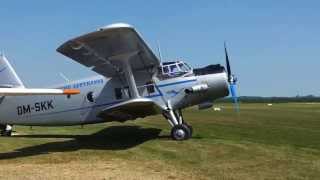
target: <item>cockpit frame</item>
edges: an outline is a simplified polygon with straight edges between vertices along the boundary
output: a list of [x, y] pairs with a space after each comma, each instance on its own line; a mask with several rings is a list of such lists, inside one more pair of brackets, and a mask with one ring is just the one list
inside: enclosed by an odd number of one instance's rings
[[188, 76], [193, 74], [193, 69], [186, 63], [182, 61], [172, 61], [170, 62], [165, 62], [161, 63], [161, 64], [158, 70], [158, 76], [162, 78], [163, 79], [173, 78], [175, 77]]

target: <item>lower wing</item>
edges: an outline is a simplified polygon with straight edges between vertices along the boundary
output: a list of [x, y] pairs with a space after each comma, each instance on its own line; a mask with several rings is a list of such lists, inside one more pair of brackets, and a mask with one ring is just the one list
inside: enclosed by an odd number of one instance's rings
[[163, 108], [153, 101], [153, 100], [145, 98], [136, 98], [138, 99], [133, 99], [126, 101], [120, 103], [112, 106], [105, 109], [100, 112], [99, 116], [107, 121], [118, 121], [122, 122], [128, 120], [133, 120], [137, 118], [143, 118], [150, 115], [160, 114], [163, 110]]
[[80, 90], [76, 89], [37, 89], [19, 88], [0, 88], [0, 96], [18, 96], [37, 95], [72, 95], [79, 94], [80, 92]]

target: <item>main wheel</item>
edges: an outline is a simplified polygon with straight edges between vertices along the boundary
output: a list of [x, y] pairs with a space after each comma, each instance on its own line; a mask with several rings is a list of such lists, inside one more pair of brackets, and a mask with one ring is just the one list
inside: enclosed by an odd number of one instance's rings
[[5, 136], [8, 137], [12, 136], [12, 131], [11, 130], [9, 131], [1, 131], [1, 136]]
[[182, 125], [176, 125], [172, 128], [171, 133], [171, 135], [172, 139], [180, 141], [188, 139], [191, 137], [191, 132], [190, 128], [186, 125], [184, 124], [180, 124]]
[[190, 125], [186, 123], [184, 124], [189, 128], [190, 132], [190, 137], [192, 137], [193, 133], [193, 127]]
[[6, 136], [10, 137], [11, 135], [12, 137], [12, 131], [11, 130], [6, 132]]

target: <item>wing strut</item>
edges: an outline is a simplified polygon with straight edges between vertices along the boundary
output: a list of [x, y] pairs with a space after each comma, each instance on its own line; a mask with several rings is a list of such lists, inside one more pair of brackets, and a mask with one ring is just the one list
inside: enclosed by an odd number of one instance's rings
[[132, 74], [132, 69], [131, 65], [129, 61], [131, 57], [136, 55], [136, 53], [133, 53], [127, 56], [126, 57], [123, 61], [123, 64], [125, 76], [128, 83], [129, 89], [132, 95], [132, 98], [138, 98], [140, 97], [136, 84], [133, 73]]

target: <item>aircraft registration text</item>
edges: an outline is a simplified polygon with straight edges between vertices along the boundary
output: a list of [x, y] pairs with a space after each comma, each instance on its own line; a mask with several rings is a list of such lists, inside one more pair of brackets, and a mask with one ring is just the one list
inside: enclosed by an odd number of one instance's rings
[[54, 109], [53, 100], [46, 100], [48, 101], [35, 102], [34, 104], [30, 104], [17, 106], [17, 113], [19, 116], [22, 115], [26, 114], [30, 114], [34, 112], [41, 112], [49, 110]]

